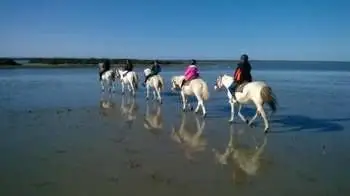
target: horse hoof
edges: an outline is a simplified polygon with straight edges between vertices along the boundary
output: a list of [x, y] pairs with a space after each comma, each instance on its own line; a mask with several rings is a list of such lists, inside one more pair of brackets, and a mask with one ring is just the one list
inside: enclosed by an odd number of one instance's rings
[[234, 121], [232, 120], [228, 120], [229, 125], [230, 124], [233, 124]]
[[246, 118], [245, 123], [249, 125], [249, 120], [247, 119]]
[[264, 131], [265, 134], [269, 132], [269, 128], [265, 128]]
[[149, 98], [147, 97], [144, 99], [149, 100]]
[[207, 114], [205, 113], [201, 116], [204, 118], [206, 118]]
[[193, 107], [191, 105], [190, 110], [191, 111], [193, 111]]

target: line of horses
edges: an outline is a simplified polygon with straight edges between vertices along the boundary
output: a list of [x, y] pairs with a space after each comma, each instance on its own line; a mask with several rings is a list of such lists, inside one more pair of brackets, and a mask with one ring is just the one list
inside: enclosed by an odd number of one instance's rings
[[[214, 87], [215, 90], [224, 89], [226, 90], [228, 101], [231, 107], [231, 116], [228, 122], [233, 123], [235, 116], [235, 104], [238, 104], [238, 116], [246, 123], [250, 126], [252, 126], [257, 117], [260, 115], [264, 122], [264, 132], [267, 132], [270, 128], [266, 113], [263, 106], [266, 102], [270, 108], [273, 114], [277, 109], [277, 99], [270, 86], [266, 83], [262, 81], [255, 81], [243, 84], [237, 88], [235, 92], [232, 92], [231, 88], [234, 82], [233, 77], [225, 74], [222, 74], [217, 77]], [[173, 76], [171, 79], [172, 91], [179, 89], [182, 100], [182, 111], [188, 111], [187, 96], [195, 96], [197, 100], [197, 105], [194, 111], [197, 113], [202, 109], [202, 114], [205, 118], [207, 114], [205, 103], [209, 98], [209, 92], [207, 83], [202, 78], [198, 78], [190, 81], [181, 87], [180, 86], [185, 77], [181, 75], [179, 76]], [[138, 88], [139, 78], [135, 71], [127, 71], [117, 68], [105, 72], [102, 76], [101, 85], [102, 90], [110, 92], [115, 88], [115, 83], [119, 80], [122, 88], [121, 90], [123, 95], [125, 92], [125, 87], [127, 87], [132, 96], [135, 96]], [[149, 99], [150, 90], [153, 90], [153, 99], [162, 103], [161, 93], [164, 89], [164, 80], [160, 75], [156, 75], [149, 78], [146, 83], [146, 99]], [[253, 103], [256, 107], [256, 114], [249, 120], [241, 114], [242, 105]], [[150, 73], [150, 69], [146, 68], [143, 73]], [[235, 99], [231, 95], [235, 93]]]

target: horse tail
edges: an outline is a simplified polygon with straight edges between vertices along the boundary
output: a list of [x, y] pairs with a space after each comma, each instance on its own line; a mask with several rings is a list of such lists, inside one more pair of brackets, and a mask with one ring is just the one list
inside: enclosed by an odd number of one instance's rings
[[138, 88], [138, 77], [136, 73], [134, 71], [133, 76], [133, 80], [134, 86], [137, 91]]
[[207, 84], [204, 82], [202, 84], [202, 99], [204, 100], [208, 100], [209, 98], [209, 92]]
[[165, 88], [164, 87], [163, 77], [162, 79], [162, 77], [159, 77], [158, 83], [158, 87], [161, 89]]
[[277, 111], [277, 99], [272, 90], [271, 87], [267, 86], [264, 86], [261, 90], [260, 92], [262, 100], [263, 100], [263, 103], [267, 103], [272, 111], [273, 113]]

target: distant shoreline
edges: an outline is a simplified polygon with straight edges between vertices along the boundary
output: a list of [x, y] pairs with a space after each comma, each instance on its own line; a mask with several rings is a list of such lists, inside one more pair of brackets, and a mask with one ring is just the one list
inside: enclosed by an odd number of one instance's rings
[[[98, 68], [97, 64], [60, 64], [56, 65], [48, 64], [22, 64], [20, 65], [0, 65], [0, 69], [12, 69], [31, 68], [51, 68], [55, 69], [64, 68]], [[164, 66], [170, 67], [182, 65], [180, 64], [168, 64]], [[144, 67], [148, 65], [134, 64], [135, 67]], [[117, 67], [120, 65], [112, 64], [111, 67]]]
[[[102, 62], [106, 59], [100, 58], [0, 58], [0, 69], [6, 69], [29, 68], [97, 68], [98, 63]], [[281, 62], [282, 63], [288, 62], [303, 63], [350, 63], [345, 61], [304, 61], [282, 60], [251, 60], [252, 63], [268, 62], [275, 63]], [[197, 63], [203, 66], [213, 65], [217, 64], [236, 65], [239, 60], [197, 60]], [[185, 66], [190, 60], [159, 60], [160, 64], [165, 67]], [[135, 67], [144, 67], [152, 64], [154, 60], [144, 59], [129, 59], [133, 63]], [[117, 67], [125, 63], [126, 59], [110, 59], [113, 67]]]

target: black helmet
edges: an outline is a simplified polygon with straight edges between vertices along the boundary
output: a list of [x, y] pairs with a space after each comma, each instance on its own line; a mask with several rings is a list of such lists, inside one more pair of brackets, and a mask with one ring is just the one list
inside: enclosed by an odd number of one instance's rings
[[196, 65], [196, 60], [192, 59], [191, 62], [192, 65]]
[[248, 61], [249, 58], [247, 54], [243, 54], [240, 59], [242, 60], [240, 61]]

